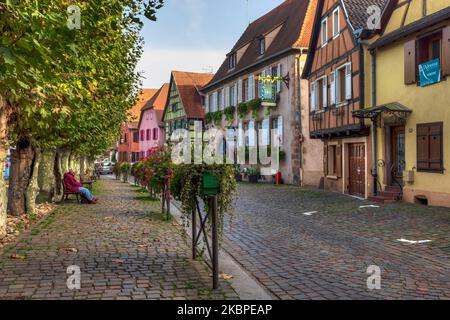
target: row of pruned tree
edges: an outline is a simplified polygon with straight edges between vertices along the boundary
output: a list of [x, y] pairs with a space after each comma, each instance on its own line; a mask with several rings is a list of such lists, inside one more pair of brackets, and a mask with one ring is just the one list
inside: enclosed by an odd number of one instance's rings
[[[142, 39], [140, 35], [144, 17], [155, 21], [155, 12], [163, 5], [163, 0], [111, 0], [106, 2], [95, 0], [72, 1], [68, 0], [9, 0], [0, 2], [0, 236], [5, 233], [6, 213], [14, 215], [33, 213], [37, 196], [40, 192], [50, 200], [58, 199], [62, 192], [62, 175], [71, 167], [79, 167], [81, 171], [92, 165], [94, 156], [105, 151], [113, 145], [119, 135], [121, 123], [126, 119], [127, 111], [135, 103], [140, 85], [140, 74], [136, 72], [136, 66], [142, 52]], [[3, 176], [7, 147], [12, 147], [10, 178], [8, 191]]]

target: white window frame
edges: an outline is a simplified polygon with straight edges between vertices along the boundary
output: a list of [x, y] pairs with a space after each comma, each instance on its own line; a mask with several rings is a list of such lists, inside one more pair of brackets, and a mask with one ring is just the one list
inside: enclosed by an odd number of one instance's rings
[[[335, 79], [336, 85], [335, 89], [336, 101], [336, 105], [340, 105], [345, 104], [350, 100], [352, 99], [353, 92], [352, 90], [353, 82], [352, 84], [353, 79], [351, 65], [353, 64], [350, 62], [343, 64], [337, 68], [336, 67], [335, 74]], [[341, 93], [342, 91], [340, 87], [341, 81], [339, 77], [342, 69], [344, 69], [344, 77], [345, 77], [344, 81], [345, 85], [344, 92], [344, 97], [341, 97]], [[350, 66], [350, 83], [348, 83], [347, 76], [347, 67]], [[348, 91], [349, 89], [350, 91], [350, 96], [347, 95]], [[347, 84], [349, 84], [349, 88], [347, 88]]]
[[[316, 82], [316, 89], [315, 87], [316, 95], [315, 99], [316, 105], [316, 111], [320, 111], [324, 109], [328, 106], [328, 98], [327, 81], [327, 77], [328, 76], [324, 75], [316, 79], [315, 84]], [[319, 94], [319, 90], [322, 90], [322, 107], [320, 110], [319, 105], [320, 105], [319, 100], [320, 96]], [[319, 84], [322, 79], [322, 87], [319, 88], [318, 85]]]
[[[327, 45], [328, 41], [328, 16], [321, 21], [321, 46], [323, 47]], [[324, 36], [324, 29], [325, 31], [325, 39]], [[324, 22], [325, 24], [325, 29], [324, 26]]]
[[[340, 33], [340, 7], [338, 7], [333, 11], [332, 15], [333, 29], [333, 39], [339, 37]], [[337, 12], [337, 31], [335, 27], [336, 25], [335, 20], [336, 16], [335, 15]]]

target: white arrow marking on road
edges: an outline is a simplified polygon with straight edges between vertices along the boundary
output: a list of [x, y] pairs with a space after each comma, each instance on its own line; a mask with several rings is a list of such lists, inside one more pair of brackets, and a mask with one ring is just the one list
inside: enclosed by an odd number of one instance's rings
[[310, 216], [313, 214], [318, 213], [318, 211], [315, 211], [311, 212], [303, 213], [303, 215]]
[[401, 239], [397, 239], [397, 241], [410, 244], [420, 244], [432, 242], [431, 240], [422, 240], [416, 241], [404, 239], [403, 238]]

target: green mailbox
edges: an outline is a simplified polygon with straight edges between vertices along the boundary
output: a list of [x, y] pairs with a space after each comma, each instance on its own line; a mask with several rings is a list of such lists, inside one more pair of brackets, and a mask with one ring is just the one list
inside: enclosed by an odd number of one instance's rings
[[214, 196], [212, 195], [217, 195], [219, 192], [219, 180], [217, 176], [210, 173], [210, 172], [206, 172], [203, 174], [202, 185], [202, 189], [205, 195]]

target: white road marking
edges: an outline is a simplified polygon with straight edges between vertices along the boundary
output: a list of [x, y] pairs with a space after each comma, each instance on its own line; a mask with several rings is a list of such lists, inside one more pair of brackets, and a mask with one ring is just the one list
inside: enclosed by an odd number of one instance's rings
[[372, 205], [364, 205], [366, 206], [361, 206], [359, 207], [360, 209], [365, 208], [380, 208], [380, 206]]
[[401, 239], [397, 239], [397, 241], [410, 244], [420, 244], [432, 242], [431, 240], [422, 240], [416, 241], [404, 239], [403, 238]]
[[315, 211], [311, 212], [303, 213], [303, 215], [310, 216], [316, 213], [318, 213], [318, 211]]

